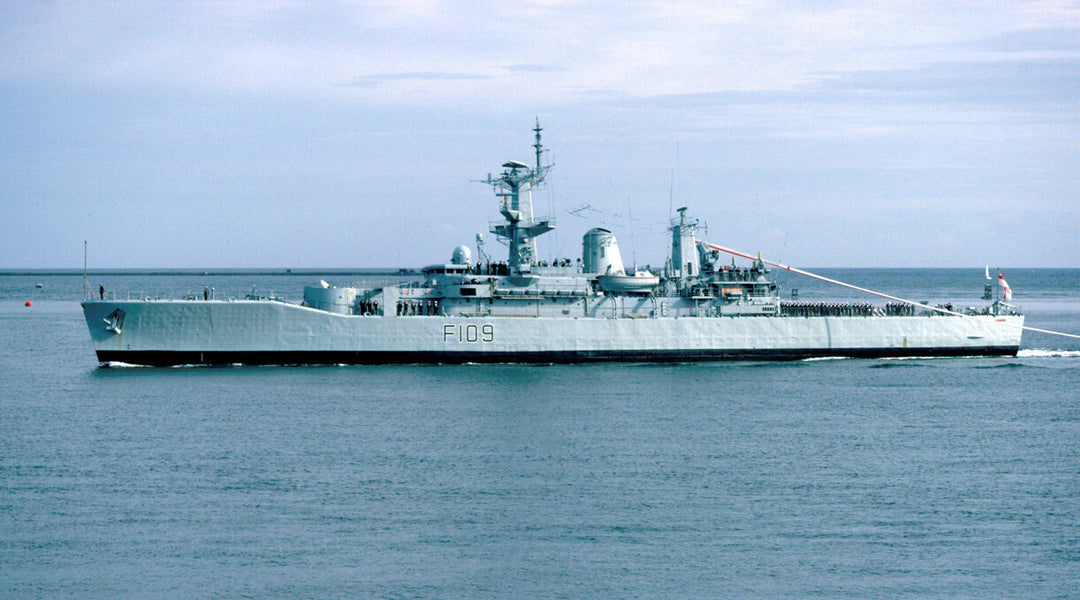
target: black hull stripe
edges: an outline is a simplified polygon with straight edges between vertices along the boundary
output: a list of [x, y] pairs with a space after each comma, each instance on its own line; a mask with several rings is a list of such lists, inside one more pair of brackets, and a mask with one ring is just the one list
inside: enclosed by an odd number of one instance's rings
[[872, 358], [972, 356], [1016, 356], [1019, 346], [992, 346], [988, 347], [928, 348], [810, 349], [757, 350], [591, 351], [507, 353], [429, 352], [299, 351], [98, 351], [97, 356], [101, 363], [117, 362], [152, 366], [245, 364], [250, 365], [389, 364], [533, 363], [626, 362], [785, 361], [830, 357]]

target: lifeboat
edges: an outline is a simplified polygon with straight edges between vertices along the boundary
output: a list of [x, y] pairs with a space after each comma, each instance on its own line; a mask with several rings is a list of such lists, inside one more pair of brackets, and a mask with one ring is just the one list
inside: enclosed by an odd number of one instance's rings
[[636, 271], [632, 274], [613, 274], [601, 275], [597, 277], [598, 284], [604, 291], [616, 293], [636, 293], [649, 292], [659, 284], [659, 277], [647, 271]]

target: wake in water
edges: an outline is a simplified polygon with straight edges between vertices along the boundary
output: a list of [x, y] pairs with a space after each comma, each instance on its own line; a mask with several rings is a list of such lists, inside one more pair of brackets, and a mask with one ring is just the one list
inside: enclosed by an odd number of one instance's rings
[[1017, 357], [1022, 358], [1080, 358], [1080, 350], [1062, 350], [1040, 349], [1023, 349], [1018, 352]]

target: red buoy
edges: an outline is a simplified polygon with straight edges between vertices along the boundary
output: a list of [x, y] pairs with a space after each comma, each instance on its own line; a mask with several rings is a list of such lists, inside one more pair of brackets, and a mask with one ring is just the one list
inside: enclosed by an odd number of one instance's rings
[[30, 307], [31, 307], [33, 306], [32, 302], [28, 300], [28, 301], [25, 302], [25, 306]]

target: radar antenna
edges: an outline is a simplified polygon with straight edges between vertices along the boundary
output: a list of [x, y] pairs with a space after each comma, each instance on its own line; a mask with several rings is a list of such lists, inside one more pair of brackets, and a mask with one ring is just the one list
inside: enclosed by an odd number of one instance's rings
[[536, 124], [534, 129], [535, 135], [535, 141], [534, 145], [536, 156], [536, 172], [541, 174], [542, 168], [542, 152], [541, 133], [542, 129], [540, 126], [538, 116], [536, 118]]

